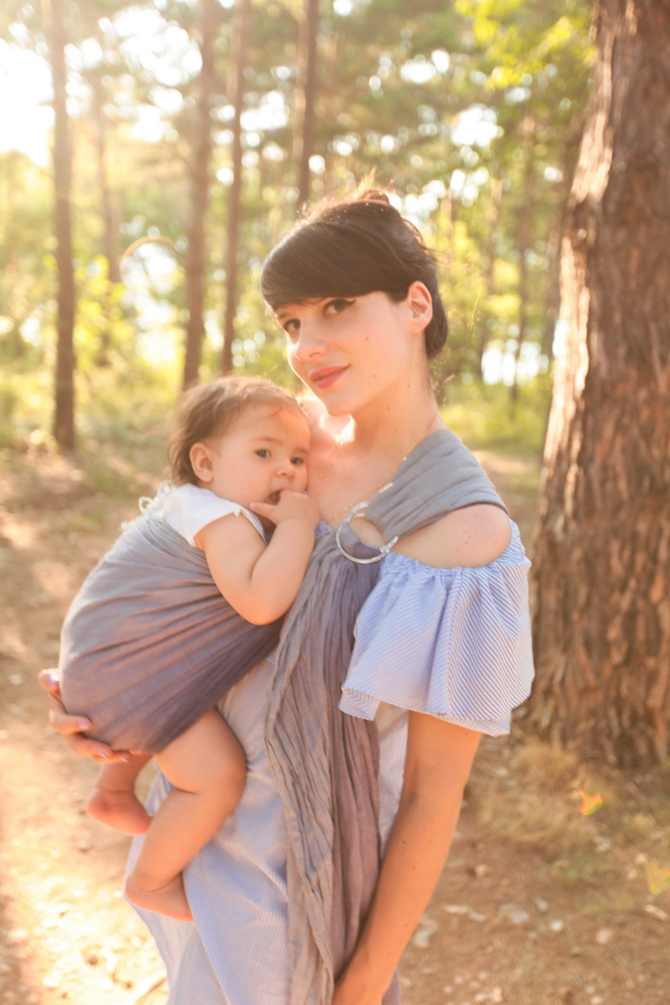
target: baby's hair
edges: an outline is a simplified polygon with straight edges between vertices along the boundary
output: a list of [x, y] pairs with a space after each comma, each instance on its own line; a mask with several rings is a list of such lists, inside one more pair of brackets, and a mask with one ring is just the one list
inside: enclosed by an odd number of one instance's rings
[[261, 378], [223, 377], [207, 383], [191, 387], [183, 393], [178, 404], [174, 430], [170, 439], [168, 451], [171, 479], [176, 486], [187, 483], [199, 484], [191, 464], [190, 452], [193, 445], [215, 435], [221, 436], [246, 408], [255, 404], [274, 404], [278, 411], [288, 409], [308, 420], [305, 412], [295, 398], [281, 387]]
[[438, 286], [435, 257], [414, 225], [400, 214], [383, 191], [368, 188], [355, 193], [353, 198], [340, 202], [323, 201], [317, 204], [270, 253], [263, 267], [261, 289], [267, 304], [274, 310], [283, 305], [330, 297], [355, 297], [378, 291], [385, 292], [395, 303], [404, 300], [413, 281], [422, 281], [432, 297], [433, 316], [423, 333], [427, 357], [432, 359], [440, 352], [447, 338], [447, 319]]

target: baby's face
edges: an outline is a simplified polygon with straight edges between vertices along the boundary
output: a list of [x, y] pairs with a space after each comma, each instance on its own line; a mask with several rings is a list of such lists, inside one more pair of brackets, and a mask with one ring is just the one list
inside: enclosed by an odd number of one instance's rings
[[304, 493], [307, 486], [307, 460], [311, 437], [308, 420], [296, 411], [270, 403], [251, 403], [221, 436], [211, 438], [208, 442], [212, 452], [212, 480], [206, 487], [221, 497], [248, 507], [251, 502], [263, 502], [276, 503], [283, 488]]

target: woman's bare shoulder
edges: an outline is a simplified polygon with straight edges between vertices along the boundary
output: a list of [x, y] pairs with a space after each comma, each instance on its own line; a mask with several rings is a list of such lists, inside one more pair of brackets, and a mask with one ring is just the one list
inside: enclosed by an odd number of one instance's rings
[[511, 531], [509, 518], [503, 509], [491, 504], [476, 504], [452, 512], [400, 541], [394, 550], [416, 560], [437, 568], [480, 567], [488, 564], [500, 556], [509, 544]]

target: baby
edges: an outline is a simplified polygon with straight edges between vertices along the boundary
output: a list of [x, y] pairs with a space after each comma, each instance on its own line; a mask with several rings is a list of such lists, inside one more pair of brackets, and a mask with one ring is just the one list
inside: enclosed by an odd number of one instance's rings
[[[305, 494], [311, 429], [306, 415], [289, 393], [261, 379], [224, 378], [187, 390], [181, 401], [170, 453], [172, 477], [138, 519], [132, 522], [88, 577], [72, 605], [63, 626], [60, 667], [63, 700], [68, 710], [92, 719], [92, 735], [115, 748], [132, 751], [131, 761], [103, 766], [89, 804], [91, 815], [126, 833], [146, 833], [142, 851], [126, 882], [126, 895], [136, 906], [182, 919], [191, 918], [181, 870], [209, 840], [241, 799], [247, 768], [241, 745], [214, 707], [227, 690], [276, 646], [280, 619], [297, 596], [313, 547], [319, 510]], [[133, 791], [137, 775], [152, 754], [174, 788], [151, 819]]]

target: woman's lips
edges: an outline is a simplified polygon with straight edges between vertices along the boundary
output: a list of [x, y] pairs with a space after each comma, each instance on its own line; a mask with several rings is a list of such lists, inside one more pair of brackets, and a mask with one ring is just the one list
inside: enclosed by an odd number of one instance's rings
[[315, 385], [320, 389], [325, 389], [332, 385], [347, 368], [345, 365], [341, 367], [325, 367], [315, 370], [309, 376], [310, 382]]

